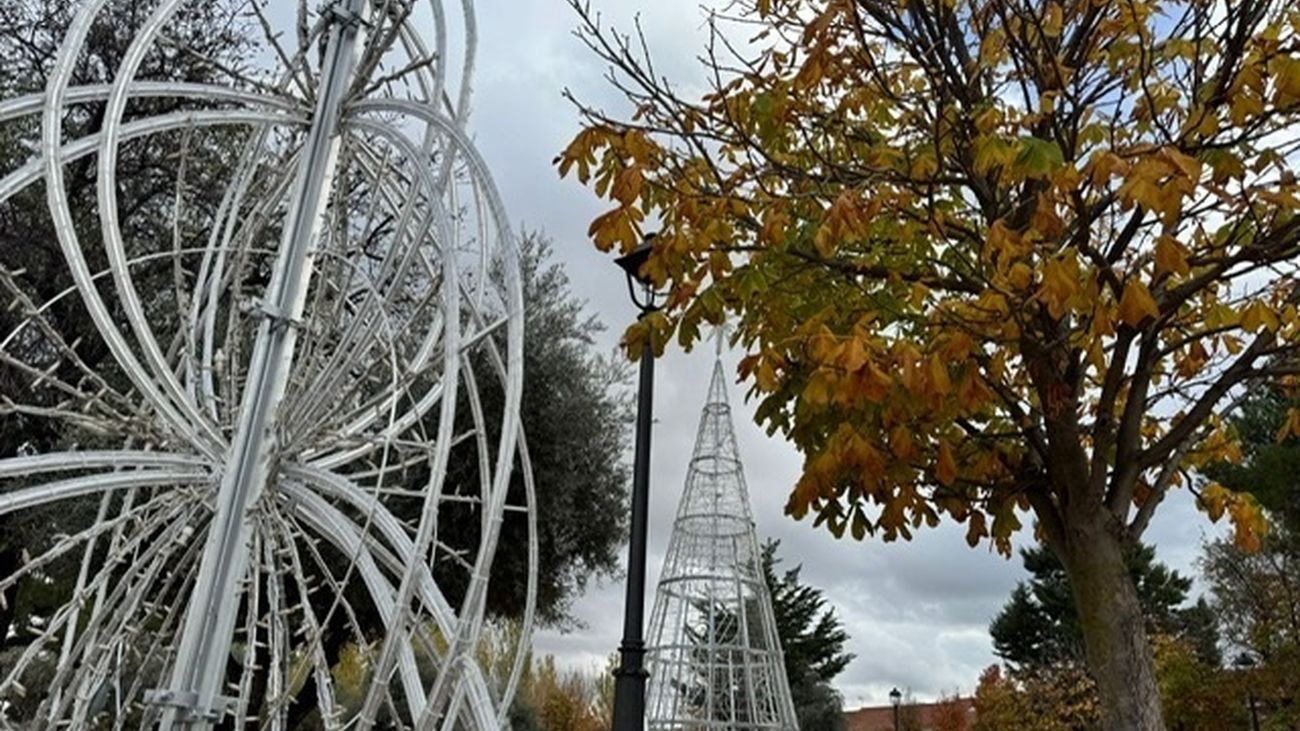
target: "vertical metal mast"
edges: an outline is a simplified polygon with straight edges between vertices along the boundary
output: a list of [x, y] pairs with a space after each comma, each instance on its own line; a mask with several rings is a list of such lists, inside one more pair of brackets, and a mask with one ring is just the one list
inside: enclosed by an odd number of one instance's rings
[[162, 728], [208, 729], [223, 717], [227, 702], [221, 695], [242, 590], [240, 585], [249, 564], [250, 509], [266, 485], [276, 453], [276, 425], [280, 402], [285, 394], [297, 339], [296, 325], [303, 313], [316, 248], [339, 149], [339, 125], [342, 106], [355, 65], [366, 7], [365, 0], [338, 0], [326, 10], [331, 26], [319, 84], [317, 104], [289, 201], [289, 207], [270, 282], [260, 307], [261, 315], [242, 398], [239, 420], [225, 472], [216, 495], [216, 511], [209, 529], [191, 602], [186, 615], [169, 688], [152, 694], [151, 701], [165, 706]]

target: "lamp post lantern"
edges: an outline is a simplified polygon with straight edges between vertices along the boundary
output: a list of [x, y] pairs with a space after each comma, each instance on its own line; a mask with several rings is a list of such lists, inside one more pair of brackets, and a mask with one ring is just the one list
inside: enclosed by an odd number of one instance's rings
[[[1260, 731], [1258, 711], [1254, 694], [1251, 689], [1251, 685], [1248, 681], [1245, 685], [1246, 689], [1248, 706], [1251, 719], [1251, 725], [1252, 731]], [[1245, 653], [1241, 653], [1234, 661], [1234, 664], [1239, 671], [1244, 673], [1249, 674], [1256, 663], [1252, 657]]]
[[[641, 731], [644, 725], [646, 680], [648, 675], [644, 667], [645, 644], [643, 635], [648, 514], [650, 431], [652, 415], [654, 356], [648, 338], [640, 357], [640, 362], [631, 508], [629, 553], [623, 636], [620, 646], [620, 664], [616, 672], [613, 720], [613, 731]], [[625, 271], [630, 297], [640, 312], [638, 317], [642, 318], [658, 309], [653, 283], [641, 271], [650, 254], [654, 234], [648, 234], [643, 243], [615, 261]]]
[[889, 696], [893, 709], [894, 731], [900, 731], [900, 709], [902, 698], [902, 694], [896, 686], [890, 691]]

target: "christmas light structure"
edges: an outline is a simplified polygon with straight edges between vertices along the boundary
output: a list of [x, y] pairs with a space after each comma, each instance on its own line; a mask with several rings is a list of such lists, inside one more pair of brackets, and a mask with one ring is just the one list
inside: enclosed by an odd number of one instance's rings
[[646, 728], [650, 731], [763, 730], [795, 731], [797, 723], [756, 534], [726, 393], [726, 381], [720, 359], [715, 364], [682, 496], [679, 504], [651, 616], [647, 661], [649, 673]]
[[[14, 429], [41, 423], [57, 444], [29, 442], [0, 462], [0, 518], [55, 515], [58, 532], [0, 580], [0, 593], [24, 581], [44, 581], [56, 565], [74, 566], [70, 599], [33, 629], [36, 637], [0, 669], [0, 723], [32, 728], [288, 728], [305, 701], [318, 728], [501, 729], [527, 654], [537, 573], [533, 494], [519, 418], [523, 356], [523, 306], [516, 245], [493, 180], [466, 132], [476, 42], [472, 3], [445, 10], [440, 2], [333, 0], [317, 11], [302, 3], [249, 4], [247, 13], [266, 29], [257, 73], [230, 70], [228, 85], [148, 78], [152, 58], [186, 51], [176, 18], [205, 6], [193, 0], [160, 0], [148, 6], [110, 83], [74, 84], [89, 35], [125, 23], [98, 0], [80, 3], [42, 93], [0, 101], [0, 133], [22, 136], [31, 154], [25, 163], [0, 171], [0, 208], [42, 190], [66, 269], [67, 286], [43, 298], [24, 269], [0, 260], [0, 300], [10, 307], [0, 337], [0, 419]], [[523, 635], [503, 677], [493, 677], [476, 661], [497, 544], [507, 521], [527, 522], [529, 571]], [[172, 237], [133, 237], [118, 173], [120, 159], [168, 150], [163, 176], [174, 189], [171, 204], [149, 213], [172, 222]], [[94, 210], [80, 210], [66, 180], [72, 165], [94, 165]], [[361, 655], [364, 683], [342, 678], [339, 647]], [[103, 120], [84, 136], [68, 135], [68, 122], [94, 108]], [[28, 717], [12, 718], [18, 698], [40, 699]]]

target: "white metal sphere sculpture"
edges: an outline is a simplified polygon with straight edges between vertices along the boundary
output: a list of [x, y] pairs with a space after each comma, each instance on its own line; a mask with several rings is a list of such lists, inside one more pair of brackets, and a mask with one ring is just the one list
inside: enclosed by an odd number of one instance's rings
[[[303, 2], [283, 34], [255, 3], [246, 11], [266, 28], [265, 75], [224, 85], [148, 79], [152, 55], [177, 52], [177, 13], [203, 11], [196, 0], [158, 0], [137, 27], [111, 84], [74, 84], [87, 35], [106, 19], [105, 0], [86, 0], [68, 29], [43, 94], [0, 101], [0, 124], [27, 136], [31, 158], [16, 169], [0, 169], [0, 207], [42, 189], [71, 285], [42, 299], [10, 262], [0, 262], [0, 291], [16, 326], [0, 335], [0, 366], [8, 372], [0, 418], [58, 423], [62, 441], [0, 460], [0, 517], [58, 510], [61, 533], [0, 581], [0, 592], [64, 562], [77, 567], [71, 599], [36, 628], [37, 638], [0, 671], [0, 725], [17, 696], [44, 695], [24, 727], [286, 728], [303, 693], [323, 728], [499, 729], [520, 675], [531, 625], [536, 565], [532, 494], [518, 416], [522, 379], [523, 308], [515, 246], [497, 191], [464, 129], [475, 46], [471, 3], [448, 13], [439, 2], [336, 0], [313, 12]], [[496, 546], [506, 521], [526, 521], [530, 548], [524, 636], [504, 678], [489, 679], [475, 660]], [[175, 151], [164, 178], [174, 185], [170, 238], [132, 237], [120, 197], [119, 159], [150, 147]], [[78, 210], [64, 176], [74, 164], [95, 165], [95, 211]], [[345, 683], [330, 646], [346, 643], [364, 657], [361, 689]], [[70, 137], [65, 122], [91, 106], [103, 112], [97, 131]], [[447, 38], [456, 20], [465, 24], [459, 55]], [[512, 469], [524, 471], [524, 488], [511, 488]]]

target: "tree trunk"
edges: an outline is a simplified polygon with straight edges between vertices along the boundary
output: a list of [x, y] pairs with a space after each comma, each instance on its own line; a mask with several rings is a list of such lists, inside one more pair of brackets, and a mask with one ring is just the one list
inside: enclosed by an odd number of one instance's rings
[[1088, 664], [1097, 685], [1104, 729], [1118, 731], [1165, 731], [1159, 692], [1155, 677], [1154, 664], [1137, 593], [1126, 567], [1124, 546], [1117, 521], [1101, 506], [1088, 509], [1092, 515], [1071, 515], [1063, 545], [1057, 547], [1070, 582], [1084, 639]]

